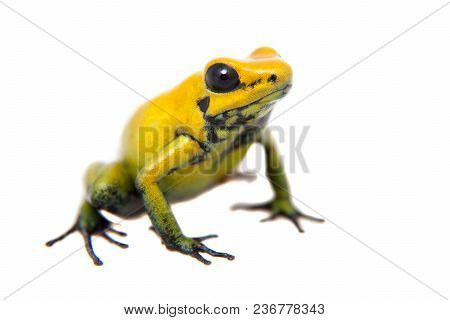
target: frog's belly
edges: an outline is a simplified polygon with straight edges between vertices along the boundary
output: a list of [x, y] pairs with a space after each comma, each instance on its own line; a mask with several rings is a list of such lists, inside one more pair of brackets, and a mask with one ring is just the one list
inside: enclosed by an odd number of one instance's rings
[[223, 181], [225, 175], [234, 172], [241, 161], [245, 156], [252, 143], [248, 143], [232, 150], [221, 156], [219, 160], [208, 159], [204, 161], [176, 171], [166, 177], [159, 182], [160, 187], [169, 202], [174, 202], [186, 200], [197, 196]]

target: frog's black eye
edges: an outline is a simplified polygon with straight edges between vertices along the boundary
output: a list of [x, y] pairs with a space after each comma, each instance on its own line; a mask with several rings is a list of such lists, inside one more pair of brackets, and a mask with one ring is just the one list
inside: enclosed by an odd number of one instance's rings
[[206, 72], [205, 79], [207, 87], [212, 91], [219, 93], [223, 93], [232, 91], [238, 87], [240, 83], [239, 76], [235, 69], [225, 64], [221, 63], [216, 63], [209, 67]]

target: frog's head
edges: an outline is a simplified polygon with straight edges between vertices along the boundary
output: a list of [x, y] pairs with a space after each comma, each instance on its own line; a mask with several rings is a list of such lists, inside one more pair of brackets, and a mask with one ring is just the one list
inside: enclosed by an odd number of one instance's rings
[[205, 119], [210, 126], [230, 127], [256, 123], [270, 112], [274, 103], [287, 94], [291, 86], [292, 78], [292, 69], [280, 56], [274, 49], [267, 47], [261, 47], [252, 52], [248, 58], [241, 60], [226, 58], [218, 58], [211, 61], [206, 65], [202, 74], [204, 82], [203, 94], [197, 102], [198, 106], [203, 113]]

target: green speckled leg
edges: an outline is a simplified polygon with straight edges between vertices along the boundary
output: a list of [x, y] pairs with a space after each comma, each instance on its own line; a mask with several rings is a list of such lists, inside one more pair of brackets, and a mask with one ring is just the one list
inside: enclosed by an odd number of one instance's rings
[[92, 245], [92, 237], [96, 235], [122, 248], [126, 248], [129, 246], [117, 241], [110, 237], [107, 232], [114, 233], [120, 236], [126, 236], [125, 233], [118, 231], [111, 227], [112, 223], [101, 214], [99, 210], [107, 210], [113, 213], [125, 214], [131, 209], [130, 203], [136, 206], [140, 205], [136, 202], [130, 201], [137, 197], [132, 180], [128, 177], [120, 163], [103, 164], [99, 163], [95, 163], [89, 167], [87, 171], [85, 181], [87, 189], [87, 194], [86, 198], [81, 204], [76, 222], [70, 229], [60, 236], [46, 243], [47, 246], [51, 246], [56, 242], [60, 241], [73, 232], [78, 231], [83, 237], [88, 254], [96, 265], [103, 265], [102, 261], [95, 255]]
[[261, 220], [262, 222], [274, 220], [279, 217], [287, 218], [289, 220], [295, 225], [299, 232], [304, 232], [299, 221], [299, 218], [303, 218], [317, 222], [323, 222], [324, 220], [304, 214], [293, 205], [289, 190], [289, 186], [279, 153], [268, 129], [265, 129], [261, 136], [260, 142], [263, 144], [265, 150], [267, 166], [266, 169], [266, 175], [270, 182], [275, 195], [272, 200], [259, 204], [237, 204], [232, 207], [233, 210], [245, 209], [248, 210], [266, 210], [271, 213], [268, 218]]
[[215, 235], [209, 235], [201, 237], [194, 237], [192, 238], [184, 236], [173, 214], [167, 201], [156, 183], [149, 185], [142, 185], [140, 188], [144, 201], [145, 207], [151, 220], [153, 227], [152, 229], [160, 236], [163, 242], [169, 250], [177, 251], [191, 256], [203, 263], [209, 265], [211, 262], [203, 257], [200, 253], [206, 253], [212, 256], [226, 258], [229, 260], [233, 260], [235, 256], [225, 253], [217, 252], [209, 248], [201, 242], [211, 238], [218, 237]]

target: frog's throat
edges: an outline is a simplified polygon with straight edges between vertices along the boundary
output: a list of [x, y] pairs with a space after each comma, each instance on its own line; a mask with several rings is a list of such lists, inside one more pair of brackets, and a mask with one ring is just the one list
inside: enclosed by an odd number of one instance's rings
[[292, 84], [288, 84], [282, 88], [272, 92], [244, 106], [226, 111], [217, 115], [211, 116], [204, 114], [204, 118], [208, 127], [232, 128], [250, 124], [260, 118], [264, 117], [272, 110], [272, 106], [280, 99], [286, 95]]

